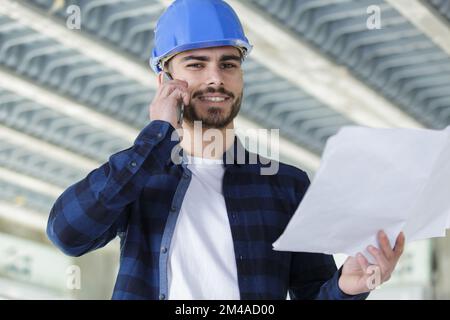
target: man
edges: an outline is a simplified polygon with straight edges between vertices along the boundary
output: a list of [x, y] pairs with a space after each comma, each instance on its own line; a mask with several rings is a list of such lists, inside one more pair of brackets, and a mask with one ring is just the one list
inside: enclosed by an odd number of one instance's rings
[[[348, 259], [338, 271], [332, 256], [323, 254], [273, 251], [272, 244], [281, 234], [300, 202], [309, 184], [308, 176], [299, 169], [280, 163], [277, 172], [271, 175], [262, 175], [263, 162], [249, 163], [252, 154], [245, 150], [234, 134], [233, 120], [239, 111], [243, 94], [243, 73], [241, 65], [251, 48], [237, 16], [230, 6], [221, 0], [176, 0], [161, 17], [157, 25], [151, 65], [158, 74], [158, 89], [150, 108], [150, 122], [142, 131], [131, 148], [111, 156], [109, 161], [69, 188], [59, 197], [51, 211], [47, 231], [49, 238], [67, 254], [77, 256], [103, 246], [118, 235], [121, 239], [120, 268], [112, 299], [285, 299], [288, 291], [292, 299], [364, 299], [369, 294], [369, 263], [363, 255]], [[401, 234], [392, 250], [385, 234], [379, 233], [380, 249], [368, 248], [376, 261], [381, 283], [389, 278], [403, 250], [404, 238]], [[213, 152], [204, 152], [212, 142], [205, 138], [211, 130], [215, 133]], [[175, 150], [180, 143], [182, 151], [180, 164]], [[184, 106], [184, 116], [179, 120], [179, 112]], [[237, 156], [244, 149], [244, 161]]]

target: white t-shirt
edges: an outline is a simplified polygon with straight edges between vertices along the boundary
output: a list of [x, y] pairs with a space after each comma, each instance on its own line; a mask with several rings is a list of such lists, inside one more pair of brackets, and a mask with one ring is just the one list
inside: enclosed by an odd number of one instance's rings
[[225, 300], [232, 299], [239, 300], [240, 296], [237, 277], [237, 271], [232, 237], [224, 198], [222, 192], [222, 183], [224, 172], [222, 160], [205, 159], [188, 156], [189, 163], [188, 167], [192, 173], [192, 177], [180, 210], [170, 247], [168, 261], [168, 273], [169, 299], [189, 300], [194, 299], [221, 299]]

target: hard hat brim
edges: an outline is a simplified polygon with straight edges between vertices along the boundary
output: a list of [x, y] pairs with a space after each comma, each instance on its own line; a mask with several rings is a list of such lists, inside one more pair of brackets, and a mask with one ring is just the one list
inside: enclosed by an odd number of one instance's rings
[[248, 56], [252, 49], [252, 46], [247, 42], [237, 39], [226, 39], [222, 40], [210, 41], [205, 41], [199, 42], [178, 46], [167, 52], [157, 57], [149, 59], [150, 65], [154, 72], [158, 74], [163, 71], [163, 63], [171, 58], [177, 54], [183, 52], [191, 50], [207, 48], [226, 46], [232, 46], [241, 49], [242, 54], [244, 59]]

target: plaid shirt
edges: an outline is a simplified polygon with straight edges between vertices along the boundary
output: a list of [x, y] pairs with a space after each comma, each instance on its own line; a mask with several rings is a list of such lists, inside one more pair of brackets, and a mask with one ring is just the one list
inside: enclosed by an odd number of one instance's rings
[[[104, 246], [118, 235], [121, 240], [120, 266], [112, 299], [166, 299], [168, 295], [168, 253], [178, 214], [192, 175], [184, 162], [173, 161], [173, 150], [180, 150], [175, 130], [168, 122], [155, 120], [145, 127], [130, 148], [112, 155], [107, 163], [89, 173], [86, 178], [69, 187], [57, 200], [51, 211], [47, 227], [47, 234], [51, 241], [65, 253], [72, 256], [78, 256]], [[224, 167], [223, 190], [234, 246], [240, 295], [241, 299], [285, 299], [288, 291], [292, 299], [364, 299], [368, 294], [353, 296], [345, 295], [338, 287], [339, 274], [332, 256], [323, 254], [273, 251], [272, 244], [281, 234], [298, 206], [309, 184], [308, 176], [299, 169], [279, 162], [279, 171], [274, 175], [260, 175], [260, 169], [265, 166], [258, 156], [257, 164], [249, 164], [248, 158], [255, 155], [246, 151], [236, 137], [233, 147], [224, 153]], [[238, 158], [240, 148], [244, 151], [245, 163]]]

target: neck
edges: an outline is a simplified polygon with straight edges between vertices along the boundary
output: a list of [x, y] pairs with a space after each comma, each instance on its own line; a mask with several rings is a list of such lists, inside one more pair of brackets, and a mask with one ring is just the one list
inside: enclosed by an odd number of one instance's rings
[[225, 151], [233, 145], [235, 137], [234, 127], [234, 123], [232, 122], [225, 128], [218, 129], [214, 128], [209, 129], [201, 127], [201, 122], [196, 122], [192, 125], [184, 122], [182, 127], [183, 131], [183, 137], [181, 142], [181, 146], [185, 152], [194, 157], [213, 159], [221, 159]]

